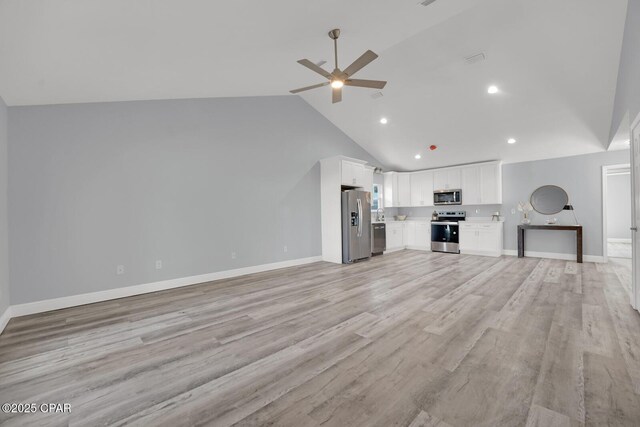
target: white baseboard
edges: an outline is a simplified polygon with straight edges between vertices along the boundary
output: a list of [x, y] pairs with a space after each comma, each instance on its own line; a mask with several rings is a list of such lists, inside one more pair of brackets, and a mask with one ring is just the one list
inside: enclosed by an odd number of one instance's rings
[[606, 240], [610, 243], [626, 243], [631, 244], [632, 241], [631, 238], [609, 238]]
[[389, 249], [384, 251], [383, 253], [385, 254], [390, 253], [401, 251], [406, 249], [405, 247], [401, 247], [399, 248]]
[[[322, 256], [316, 256], [248, 267], [206, 274], [173, 279], [89, 293], [14, 305], [10, 306], [10, 317], [16, 317], [77, 306], [148, 293], [187, 286], [250, 274], [296, 266], [322, 261]], [[1, 318], [4, 320], [6, 314]]]
[[9, 306], [0, 317], [0, 334], [3, 332], [6, 326], [11, 318], [12, 308], [13, 307]]
[[[529, 251], [525, 251], [525, 257], [541, 258], [574, 261], [576, 260], [576, 255], [574, 254], [557, 253], [541, 252]], [[601, 263], [605, 262], [603, 256], [583, 255], [583, 261], [588, 262]], [[517, 256], [517, 250], [503, 250], [503, 255], [512, 256]]]

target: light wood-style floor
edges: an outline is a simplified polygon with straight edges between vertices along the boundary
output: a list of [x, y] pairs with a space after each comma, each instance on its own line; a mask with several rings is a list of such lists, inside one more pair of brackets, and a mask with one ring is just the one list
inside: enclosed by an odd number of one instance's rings
[[630, 259], [632, 256], [632, 247], [631, 243], [615, 242], [607, 242], [607, 252], [609, 257], [622, 258], [626, 258]]
[[379, 426], [511, 426], [640, 425], [640, 315], [630, 307], [628, 295], [610, 265], [508, 257], [492, 258], [403, 251], [349, 266], [320, 263], [14, 319], [0, 338], [0, 401], [71, 403], [71, 414], [0, 415], [6, 426], [80, 425], [84, 426], [115, 425], [173, 426], [194, 425]]

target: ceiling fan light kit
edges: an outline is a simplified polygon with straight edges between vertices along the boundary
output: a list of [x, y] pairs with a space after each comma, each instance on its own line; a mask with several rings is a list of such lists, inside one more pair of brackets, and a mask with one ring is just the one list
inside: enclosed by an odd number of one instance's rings
[[342, 92], [343, 86], [348, 86], [378, 89], [383, 89], [387, 83], [386, 81], [355, 79], [350, 79], [354, 74], [376, 59], [379, 56], [370, 50], [367, 51], [344, 70], [339, 69], [338, 62], [337, 41], [340, 35], [340, 29], [333, 29], [328, 34], [330, 38], [334, 41], [334, 53], [335, 69], [330, 73], [325, 70], [321, 67], [307, 59], [302, 59], [297, 62], [326, 78], [326, 82], [289, 91], [294, 94], [313, 89], [329, 85], [332, 87], [332, 103], [342, 102]]

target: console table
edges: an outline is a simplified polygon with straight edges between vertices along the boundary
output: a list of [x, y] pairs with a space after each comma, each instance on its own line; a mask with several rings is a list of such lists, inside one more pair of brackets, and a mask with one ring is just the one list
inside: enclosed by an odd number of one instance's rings
[[583, 263], [583, 257], [582, 226], [578, 225], [542, 225], [522, 224], [518, 226], [518, 258], [524, 257], [525, 247], [525, 230], [539, 230], [562, 231], [576, 231], [577, 251], [577, 263]]

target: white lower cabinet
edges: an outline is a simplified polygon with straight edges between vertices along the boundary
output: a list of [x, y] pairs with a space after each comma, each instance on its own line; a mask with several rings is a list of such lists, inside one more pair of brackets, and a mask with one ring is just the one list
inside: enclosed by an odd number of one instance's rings
[[461, 222], [459, 228], [460, 236], [459, 234], [460, 253], [465, 254], [491, 256], [498, 257], [502, 255], [503, 249], [503, 222]]
[[421, 250], [430, 250], [431, 242], [430, 223], [422, 221], [409, 221], [406, 225], [408, 238], [406, 244], [407, 248]]
[[401, 222], [386, 222], [386, 250], [390, 251], [408, 248], [418, 250], [430, 250], [431, 244], [430, 222], [426, 221], [405, 221]]
[[406, 246], [404, 240], [404, 223], [400, 222], [389, 223], [388, 221], [385, 228], [386, 230], [386, 251], [390, 251], [402, 249]]

